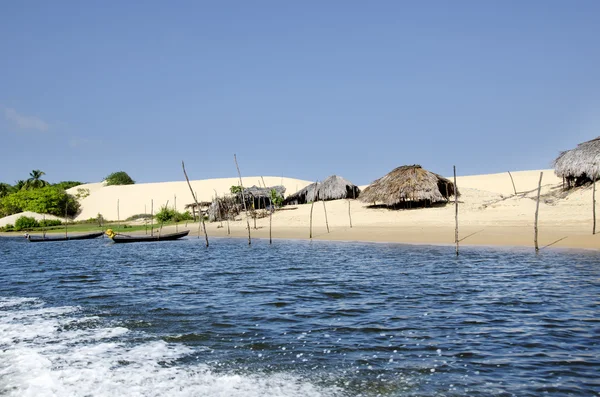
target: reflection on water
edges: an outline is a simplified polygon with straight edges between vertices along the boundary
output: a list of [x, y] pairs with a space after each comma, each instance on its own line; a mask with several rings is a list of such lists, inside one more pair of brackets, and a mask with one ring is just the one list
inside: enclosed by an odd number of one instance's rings
[[174, 242], [113, 245], [104, 240], [34, 244], [0, 238], [0, 395], [19, 396], [59, 395], [224, 396], [420, 396], [559, 395], [588, 396], [600, 393], [597, 374], [600, 362], [600, 254], [593, 252], [544, 251], [538, 256], [528, 250], [465, 248], [457, 259], [451, 247], [285, 241], [270, 246], [261, 240], [248, 247], [242, 240], [214, 239], [207, 250], [197, 238]]

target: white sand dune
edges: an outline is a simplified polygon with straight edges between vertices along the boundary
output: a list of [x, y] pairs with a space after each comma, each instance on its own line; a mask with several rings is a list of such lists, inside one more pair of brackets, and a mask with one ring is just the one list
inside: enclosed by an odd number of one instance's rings
[[[69, 193], [76, 194], [79, 189], [89, 189], [89, 196], [81, 200], [82, 210], [75, 220], [83, 220], [96, 217], [100, 213], [106, 220], [124, 220], [133, 215], [151, 212], [151, 204], [153, 200], [153, 208], [155, 213], [168, 202], [169, 207], [173, 206], [176, 199], [178, 211], [183, 211], [186, 204], [190, 204], [194, 201], [186, 181], [150, 183], [116, 186], [105, 186], [101, 183], [82, 185], [69, 189]], [[216, 194], [220, 196], [230, 193], [230, 186], [239, 185], [239, 178], [220, 178], [218, 179], [195, 180], [190, 182], [200, 201], [211, 201]], [[264, 183], [268, 186], [283, 185], [286, 189], [286, 194], [291, 194], [311, 183], [310, 181], [281, 177], [264, 177]], [[263, 179], [259, 177], [243, 177], [243, 185], [246, 187], [262, 185]]]
[[40, 214], [33, 212], [26, 211], [8, 216], [0, 219], [0, 227], [5, 227], [8, 223], [14, 225], [17, 219], [23, 216], [29, 217], [33, 217], [39, 221], [44, 219], [51, 220], [57, 220], [64, 221], [64, 219], [53, 215], [46, 215]]
[[[533, 227], [540, 170], [511, 172], [518, 195], [514, 193], [513, 185], [508, 173], [466, 176], [457, 177], [457, 184], [461, 195], [459, 201], [459, 237], [461, 244], [479, 245], [533, 246]], [[330, 229], [327, 233], [323, 202], [315, 203], [313, 210], [313, 239], [332, 240], [448, 244], [454, 244], [455, 209], [452, 201], [445, 206], [408, 210], [393, 210], [373, 208], [357, 200], [337, 200], [326, 202], [327, 220]], [[566, 192], [562, 188], [562, 180], [555, 176], [553, 170], [543, 170], [542, 191], [539, 213], [539, 246], [600, 249], [600, 234], [592, 235], [592, 186], [587, 186]], [[155, 212], [168, 201], [171, 207], [176, 194], [178, 209], [193, 201], [186, 181], [105, 187], [101, 183], [75, 187], [70, 191], [75, 194], [78, 188], [88, 188], [91, 194], [82, 200], [82, 210], [77, 220], [96, 217], [98, 213], [111, 220], [117, 220], [117, 199], [119, 203], [119, 218], [123, 220], [132, 215], [150, 211], [150, 200], [154, 200]], [[288, 207], [275, 213], [272, 222], [272, 234], [274, 238], [308, 239], [309, 233], [311, 204]], [[202, 201], [210, 201], [213, 196], [227, 194], [231, 186], [239, 184], [237, 177], [194, 181], [192, 185]], [[207, 224], [209, 237], [247, 237], [246, 221], [243, 214], [229, 224], [229, 235], [225, 222]], [[264, 177], [268, 186], [283, 184], [287, 189], [286, 194], [291, 194], [312, 182], [278, 177]], [[256, 221], [256, 228], [251, 230], [253, 237], [269, 238], [269, 219], [263, 218]], [[244, 179], [244, 186], [258, 185], [261, 177], [248, 177]], [[198, 224], [187, 224], [193, 235], [197, 235]], [[353, 220], [350, 228], [349, 208]], [[255, 221], [249, 220], [252, 227]]]

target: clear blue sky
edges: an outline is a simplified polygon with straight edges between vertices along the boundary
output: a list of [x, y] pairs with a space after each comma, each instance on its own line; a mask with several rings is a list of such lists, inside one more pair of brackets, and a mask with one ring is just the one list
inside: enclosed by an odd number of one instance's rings
[[338, 173], [357, 184], [367, 184], [399, 165], [418, 163], [434, 172], [449, 176], [455, 163], [460, 175], [547, 168], [558, 152], [600, 135], [600, 1], [478, 1], [210, 1], [6, 1], [0, 7], [0, 181], [13, 183], [35, 169], [45, 170], [48, 182], [64, 180], [99, 181], [112, 171], [125, 170], [138, 182], [183, 180], [180, 163], [185, 159], [191, 179], [236, 176], [233, 154], [237, 154], [243, 175], [282, 175], [312, 180]]

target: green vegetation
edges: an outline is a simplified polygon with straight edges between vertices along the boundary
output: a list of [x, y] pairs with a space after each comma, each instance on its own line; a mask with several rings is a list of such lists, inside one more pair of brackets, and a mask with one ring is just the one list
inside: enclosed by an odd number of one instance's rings
[[283, 197], [277, 193], [278, 192], [274, 189], [273, 188], [270, 192], [270, 196], [271, 202], [274, 206], [279, 208], [280, 207], [283, 205]]
[[39, 170], [34, 170], [30, 172], [30, 176], [25, 183], [24, 188], [27, 189], [35, 189], [42, 188], [49, 185], [50, 184], [46, 181], [41, 179], [41, 177], [46, 174], [43, 171]]
[[17, 219], [15, 223], [14, 227], [16, 231], [25, 230], [31, 229], [39, 226], [38, 222], [35, 218], [31, 217], [22, 216]]
[[14, 192], [14, 188], [10, 185], [6, 183], [0, 183], [0, 198], [4, 197], [13, 192]]
[[0, 199], [0, 217], [6, 216], [25, 211], [50, 214], [58, 216], [64, 216], [65, 212], [70, 216], [76, 215], [79, 210], [80, 205], [74, 197], [68, 194], [64, 190], [51, 186], [29, 190], [20, 190], [14, 193], [7, 195]]
[[126, 185], [135, 184], [135, 182], [126, 172], [122, 171], [120, 171], [112, 173], [105, 178], [106, 184], [107, 186], [116, 185]]
[[192, 215], [187, 211], [182, 213], [175, 210], [176, 209], [169, 208], [165, 206], [162, 206], [159, 212], [155, 216], [158, 222], [168, 222], [170, 221], [177, 222], [185, 220], [193, 220]]
[[234, 185], [230, 187], [230, 190], [231, 194], [238, 194], [242, 192], [242, 188], [243, 187]]
[[82, 185], [82, 182], [74, 181], [64, 181], [51, 185], [60, 189], [66, 190], [76, 186]]
[[136, 214], [127, 218], [126, 221], [134, 221], [140, 219], [145, 219], [149, 220], [153, 217], [152, 216], [151, 214]]

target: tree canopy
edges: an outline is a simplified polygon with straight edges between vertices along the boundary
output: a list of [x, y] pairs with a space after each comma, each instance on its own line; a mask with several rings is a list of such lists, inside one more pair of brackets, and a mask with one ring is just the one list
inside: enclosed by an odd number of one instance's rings
[[135, 184], [135, 182], [126, 172], [122, 171], [117, 171], [119, 172], [114, 172], [108, 175], [105, 179], [106, 184], [107, 186], [114, 185], [126, 185]]
[[42, 176], [46, 173], [40, 170], [32, 170], [29, 175], [30, 177], [26, 180], [24, 188], [29, 189], [35, 189], [44, 187], [49, 185], [50, 184], [46, 181], [41, 179]]
[[50, 214], [58, 216], [65, 216], [65, 211], [70, 216], [75, 216], [81, 207], [75, 197], [66, 193], [64, 190], [53, 186], [45, 186], [47, 187], [29, 190], [21, 190], [5, 196], [0, 199], [0, 216], [6, 216], [25, 211]]

